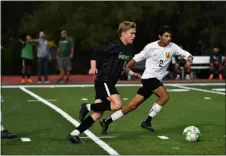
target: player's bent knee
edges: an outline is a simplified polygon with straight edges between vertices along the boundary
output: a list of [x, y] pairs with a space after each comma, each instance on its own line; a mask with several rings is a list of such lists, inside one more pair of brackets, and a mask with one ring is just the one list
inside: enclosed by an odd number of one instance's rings
[[97, 99], [96, 98], [95, 103], [101, 103], [103, 101], [101, 99]]
[[92, 117], [94, 121], [99, 120], [103, 115], [103, 113], [99, 113], [95, 112], [91, 114], [91, 118]]
[[169, 95], [167, 94], [163, 96], [163, 97], [166, 103], [169, 99]]

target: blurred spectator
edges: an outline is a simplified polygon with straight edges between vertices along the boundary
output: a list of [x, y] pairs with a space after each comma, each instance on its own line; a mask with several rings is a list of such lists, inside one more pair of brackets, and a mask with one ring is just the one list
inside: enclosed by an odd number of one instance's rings
[[224, 55], [223, 66], [224, 76], [226, 79], [226, 55]]
[[48, 40], [49, 50], [51, 60], [51, 64], [49, 64], [49, 70], [50, 68], [53, 73], [54, 73], [58, 72], [59, 68], [58, 70], [58, 64], [56, 58], [57, 51], [57, 47], [56, 43], [52, 40], [50, 40], [49, 42]]
[[218, 77], [221, 81], [223, 79], [222, 72], [222, 56], [219, 51], [220, 51], [220, 49], [216, 47], [217, 48], [213, 48], [212, 51], [211, 55], [210, 56], [210, 73], [209, 80], [213, 79], [214, 77], [214, 75], [218, 75]]
[[[22, 41], [20, 38], [20, 41], [23, 45], [21, 57], [22, 57], [22, 76], [21, 83], [24, 84], [26, 79], [27, 84], [28, 83], [32, 83], [32, 81], [30, 77], [31, 75], [31, 71], [33, 59], [33, 46], [31, 42], [31, 36], [32, 35], [28, 34], [26, 36], [26, 41]], [[25, 80], [25, 76], [27, 77]]]
[[[182, 56], [175, 56], [175, 61], [176, 61], [174, 69], [175, 69], [176, 76], [176, 80], [179, 80], [180, 78], [180, 68], [183, 67], [185, 72], [186, 78], [186, 80], [189, 80], [190, 78], [191, 64], [187, 62], [187, 61], [182, 58], [180, 57]], [[180, 47], [183, 49], [183, 48], [181, 45]]]
[[61, 40], [59, 42], [57, 52], [57, 56], [58, 65], [60, 72], [60, 79], [59, 77], [58, 82], [64, 82], [64, 75], [66, 70], [66, 77], [65, 82], [68, 82], [70, 79], [70, 74], [72, 67], [71, 59], [73, 58], [74, 54], [74, 45], [73, 40], [70, 36], [69, 38], [68, 35], [66, 31], [64, 29], [61, 33]]
[[44, 79], [45, 83], [49, 83], [48, 76], [48, 63], [50, 54], [49, 53], [48, 42], [43, 31], [42, 30], [39, 34], [39, 39], [30, 40], [37, 45], [37, 50], [38, 72], [38, 79], [37, 83], [41, 83], [42, 81], [41, 75], [43, 71], [44, 77]]
[[226, 54], [224, 57], [223, 64], [223, 68], [226, 68]]

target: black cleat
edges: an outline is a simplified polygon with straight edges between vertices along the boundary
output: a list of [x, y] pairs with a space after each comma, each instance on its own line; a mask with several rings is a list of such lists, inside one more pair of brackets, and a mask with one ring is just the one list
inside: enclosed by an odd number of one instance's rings
[[101, 119], [100, 122], [100, 124], [102, 128], [102, 134], [104, 135], [108, 135], [107, 130], [109, 126], [109, 124], [107, 124], [105, 119]]
[[79, 136], [74, 135], [74, 136], [70, 134], [67, 136], [67, 140], [68, 140], [73, 143], [78, 144], [79, 144], [83, 143], [79, 137]]
[[8, 130], [4, 130], [2, 131], [1, 132], [1, 138], [4, 139], [4, 138], [11, 139], [15, 138], [18, 136], [15, 134], [9, 133]]
[[82, 104], [81, 103], [81, 107], [79, 113], [79, 118], [81, 122], [83, 121], [86, 116], [89, 112], [86, 106], [86, 103]]
[[148, 130], [149, 131], [154, 132], [154, 130], [151, 125], [151, 124], [144, 121], [141, 123], [141, 127]]
[[62, 78], [61, 78], [57, 80], [56, 83], [64, 83], [64, 79]]

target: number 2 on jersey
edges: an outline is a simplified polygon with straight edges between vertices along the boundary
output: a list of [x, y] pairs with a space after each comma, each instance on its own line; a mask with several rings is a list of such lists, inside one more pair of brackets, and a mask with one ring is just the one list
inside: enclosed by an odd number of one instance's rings
[[160, 60], [159, 67], [162, 67], [163, 63], [163, 60]]

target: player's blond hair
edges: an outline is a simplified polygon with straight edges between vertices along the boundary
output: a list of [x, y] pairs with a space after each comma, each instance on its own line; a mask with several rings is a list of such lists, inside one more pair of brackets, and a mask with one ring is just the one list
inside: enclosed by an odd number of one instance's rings
[[132, 28], [136, 28], [136, 24], [134, 22], [128, 21], [124, 21], [120, 23], [119, 25], [118, 32], [120, 37], [121, 35], [121, 33], [126, 31]]

